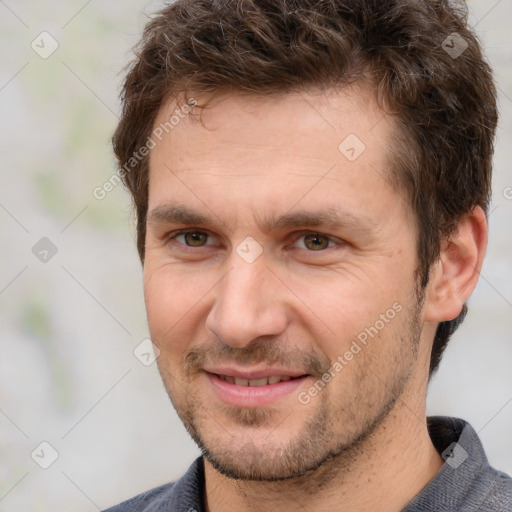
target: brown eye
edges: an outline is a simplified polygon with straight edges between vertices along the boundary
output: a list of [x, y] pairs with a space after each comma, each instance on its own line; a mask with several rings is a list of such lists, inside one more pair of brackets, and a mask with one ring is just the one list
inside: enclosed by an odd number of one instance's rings
[[309, 234], [304, 236], [304, 243], [307, 248], [316, 251], [325, 249], [329, 247], [330, 239], [327, 237], [320, 234]]
[[184, 237], [185, 245], [196, 247], [202, 246], [206, 243], [208, 235], [206, 233], [189, 231], [179, 234], [176, 238], [180, 236]]

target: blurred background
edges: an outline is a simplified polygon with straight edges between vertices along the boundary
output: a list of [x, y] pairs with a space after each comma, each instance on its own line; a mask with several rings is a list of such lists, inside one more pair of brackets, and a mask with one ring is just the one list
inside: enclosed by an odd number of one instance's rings
[[[133, 216], [128, 194], [118, 185], [99, 199], [92, 193], [117, 171], [109, 143], [119, 115], [118, 93], [123, 69], [147, 19], [163, 2], [134, 0], [0, 1], [0, 148], [1, 152], [0, 211], [1, 246], [0, 285], [0, 512], [57, 511], [91, 512], [105, 508], [149, 488], [177, 479], [200, 453], [178, 419], [163, 388], [155, 364], [145, 355], [148, 333], [142, 293], [142, 276], [135, 245]], [[490, 221], [490, 243], [481, 280], [469, 304], [471, 312], [449, 346], [440, 369], [430, 386], [428, 413], [463, 417], [478, 431], [492, 465], [512, 474], [512, 174], [511, 170], [512, 148], [512, 1], [469, 0], [470, 19], [483, 44], [498, 81], [501, 118], [495, 156], [494, 196]]]

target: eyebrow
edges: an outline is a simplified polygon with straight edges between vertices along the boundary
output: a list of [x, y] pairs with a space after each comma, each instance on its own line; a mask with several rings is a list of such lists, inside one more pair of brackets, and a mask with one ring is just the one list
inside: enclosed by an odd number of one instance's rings
[[[269, 232], [286, 228], [311, 227], [327, 227], [331, 229], [350, 228], [369, 234], [373, 233], [376, 226], [374, 221], [365, 216], [359, 216], [349, 211], [336, 207], [328, 207], [321, 210], [303, 210], [286, 213], [278, 217], [268, 216], [260, 223], [263, 232]], [[217, 222], [214, 218], [203, 214], [181, 204], [161, 204], [152, 209], [148, 215], [148, 224], [158, 225], [163, 224], [184, 224], [202, 227], [214, 226]]]

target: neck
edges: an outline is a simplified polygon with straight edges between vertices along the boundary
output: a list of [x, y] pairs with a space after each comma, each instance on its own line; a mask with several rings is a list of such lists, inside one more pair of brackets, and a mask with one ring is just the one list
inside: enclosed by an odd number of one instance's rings
[[[243, 481], [230, 479], [222, 475], [205, 459], [205, 474], [206, 484], [205, 503], [207, 512], [220, 512], [226, 510], [236, 510], [242, 512], [289, 512], [293, 510], [313, 510], [317, 512], [378, 510], [382, 512], [390, 512], [403, 509], [429, 482], [441, 468], [443, 461], [431, 442], [426, 425], [425, 408], [424, 403], [412, 408], [401, 398], [394, 408], [371, 435], [353, 448], [330, 460], [315, 470], [296, 478], [274, 482]], [[419, 408], [423, 413], [418, 416]]]

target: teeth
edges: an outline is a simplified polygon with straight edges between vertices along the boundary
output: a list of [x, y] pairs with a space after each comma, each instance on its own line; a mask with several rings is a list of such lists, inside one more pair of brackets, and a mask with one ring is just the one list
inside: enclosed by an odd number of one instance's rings
[[241, 386], [249, 386], [253, 387], [264, 386], [268, 384], [275, 384], [282, 381], [288, 381], [293, 378], [289, 376], [276, 376], [264, 377], [256, 379], [248, 379], [232, 377], [232, 376], [219, 375], [219, 378], [227, 382]]
[[264, 386], [268, 384], [268, 378], [264, 377], [263, 378], [257, 379], [253, 379], [249, 380], [249, 386]]

